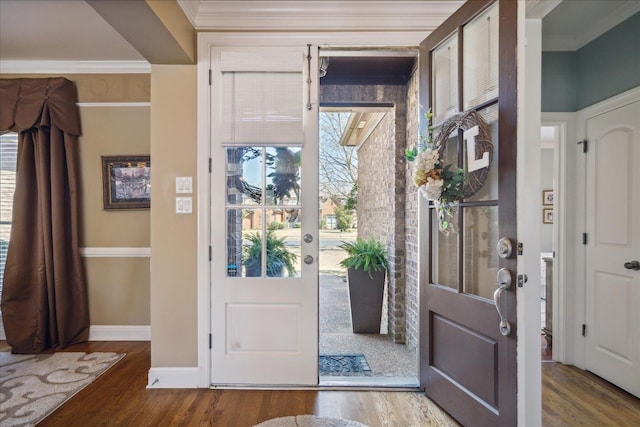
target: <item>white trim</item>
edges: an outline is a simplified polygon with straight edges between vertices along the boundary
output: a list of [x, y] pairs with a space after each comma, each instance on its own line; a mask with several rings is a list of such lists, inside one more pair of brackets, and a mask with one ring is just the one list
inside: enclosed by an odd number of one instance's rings
[[148, 325], [91, 325], [89, 333], [89, 341], [151, 341], [151, 327]]
[[208, 388], [211, 384], [211, 351], [209, 347], [209, 338], [211, 330], [211, 301], [209, 248], [211, 244], [210, 220], [211, 214], [210, 200], [211, 198], [209, 166], [210, 153], [210, 108], [209, 71], [210, 67], [209, 58], [210, 44], [204, 41], [203, 37], [199, 34], [198, 39], [197, 98], [197, 194], [199, 203], [197, 203], [197, 323], [198, 369], [199, 375], [197, 383], [200, 388]]
[[542, 113], [541, 120], [543, 126], [555, 126], [560, 133], [554, 146], [554, 204], [553, 245], [555, 253], [553, 272], [553, 307], [552, 311], [553, 327], [552, 360], [567, 364], [574, 364], [574, 346], [578, 338], [574, 324], [576, 305], [576, 267], [575, 260], [578, 253], [584, 249], [578, 243], [579, 230], [583, 229], [579, 218], [581, 209], [577, 209], [579, 197], [576, 193], [577, 169], [576, 161], [580, 159], [578, 155], [577, 139], [575, 135], [575, 113]]
[[[198, 32], [198, 45], [221, 46], [289, 46], [310, 44], [321, 46], [328, 46], [332, 49], [352, 47], [417, 47], [423, 39], [430, 34], [431, 29], [426, 29], [415, 31], [391, 31], [387, 32], [381, 31], [366, 31], [354, 33], [350, 32], [293, 32], [289, 33], [275, 32], [236, 33], [232, 32]], [[208, 56], [208, 48], [204, 51]]]
[[151, 257], [151, 249], [148, 247], [79, 247], [80, 257], [104, 257], [109, 258], [144, 257]]
[[166, 367], [162, 368], [149, 368], [147, 389], [174, 388], [199, 388], [199, 378], [201, 375], [198, 368], [194, 367]]
[[543, 18], [562, 2], [562, 0], [526, 0], [526, 19], [541, 19]]
[[0, 73], [7, 74], [23, 74], [27, 73], [40, 74], [149, 74], [151, 71], [151, 65], [146, 61], [62, 61], [20, 60], [0, 60]]
[[523, 252], [517, 256], [517, 274], [527, 274], [528, 282], [521, 287], [516, 287], [517, 341], [517, 413], [519, 426], [537, 427], [541, 425], [541, 364], [540, 341], [541, 322], [540, 315], [540, 252], [541, 242], [540, 235], [542, 218], [540, 201], [541, 185], [540, 111], [541, 107], [541, 43], [542, 25], [541, 20], [525, 19], [525, 2], [518, 2], [517, 57], [517, 168], [516, 172], [517, 228], [517, 241], [523, 244]]
[[150, 107], [152, 103], [148, 102], [79, 102], [75, 104], [79, 107]]
[[312, 0], [298, 1], [282, 0], [270, 1], [267, 8], [264, 1], [246, 0], [241, 2], [225, 0], [208, 0], [188, 5], [186, 1], [180, 1], [183, 10], [197, 30], [236, 31], [268, 30], [287, 31], [304, 31], [310, 29], [316, 31], [375, 31], [383, 33], [387, 31], [423, 31], [433, 30], [462, 5], [463, 1], [445, 1], [399, 0], [393, 1], [369, 0], [364, 8], [361, 1]]
[[612, 12], [608, 15], [602, 16], [594, 22], [589, 22], [589, 25], [583, 25], [582, 30], [578, 34], [570, 36], [546, 37], [543, 38], [543, 47], [545, 51], [575, 51], [580, 49], [605, 33], [618, 25], [636, 13], [640, 10], [640, 2], [636, 1], [628, 1], [618, 8], [612, 7]]
[[401, 58], [410, 57], [417, 58], [419, 55], [419, 49], [414, 47], [400, 47], [384, 49], [385, 48], [374, 49], [334, 48], [328, 46], [319, 48], [319, 57], [384, 57]]
[[[151, 330], [149, 325], [91, 325], [89, 332], [89, 341], [151, 341]], [[6, 340], [6, 336], [1, 317], [0, 320], [0, 340]]]

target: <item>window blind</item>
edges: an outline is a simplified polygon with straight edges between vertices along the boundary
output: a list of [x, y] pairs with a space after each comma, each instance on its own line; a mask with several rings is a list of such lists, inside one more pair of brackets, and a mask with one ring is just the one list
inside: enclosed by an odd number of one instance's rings
[[8, 244], [10, 238], [13, 202], [13, 197], [15, 189], [16, 166], [17, 158], [18, 135], [14, 133], [0, 135], [0, 297], [2, 293], [2, 287]]
[[220, 105], [217, 113], [218, 141], [223, 146], [260, 146], [286, 144], [303, 144], [304, 79], [303, 81], [304, 57], [300, 49], [254, 49], [252, 50], [226, 50], [220, 52], [218, 63], [213, 66], [220, 92]]
[[433, 51], [434, 99], [433, 123], [437, 125], [456, 112], [458, 101], [458, 34], [456, 32], [442, 44]]
[[466, 25], [463, 29], [463, 109], [467, 110], [482, 103], [498, 96], [498, 7], [496, 3]]

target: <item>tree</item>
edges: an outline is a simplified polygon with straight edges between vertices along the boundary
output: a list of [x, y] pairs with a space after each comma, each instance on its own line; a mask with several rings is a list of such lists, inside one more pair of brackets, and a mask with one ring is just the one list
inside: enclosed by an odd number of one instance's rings
[[348, 198], [351, 191], [357, 181], [357, 156], [355, 147], [343, 146], [339, 143], [350, 116], [350, 112], [321, 112], [320, 118], [319, 176], [320, 192], [322, 196], [336, 200], [344, 200]]
[[339, 230], [343, 232], [346, 231], [352, 227], [354, 220], [354, 211], [348, 208], [343, 205], [340, 205], [335, 207], [336, 221], [336, 225]]

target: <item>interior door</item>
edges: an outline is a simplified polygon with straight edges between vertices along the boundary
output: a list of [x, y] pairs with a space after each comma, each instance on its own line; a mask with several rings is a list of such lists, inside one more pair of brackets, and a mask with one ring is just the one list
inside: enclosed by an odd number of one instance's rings
[[587, 120], [588, 151], [587, 156], [587, 199], [586, 296], [586, 351], [585, 358], [586, 368], [640, 398], [640, 338], [638, 330], [640, 320], [640, 167], [640, 100]]
[[[427, 395], [464, 425], [484, 426], [513, 425], [517, 424], [516, 301], [516, 258], [517, 246], [516, 223], [516, 43], [517, 1], [468, 1], [420, 45], [420, 89], [421, 105], [432, 109], [434, 134], [436, 139], [444, 126], [460, 112], [477, 112], [487, 122], [490, 143], [480, 145], [471, 125], [462, 125], [446, 136], [446, 161], [466, 170], [469, 181], [475, 181], [463, 200], [453, 205], [453, 222], [459, 231], [446, 235], [438, 230], [437, 208], [429, 201], [427, 215], [422, 214], [421, 229], [430, 231], [421, 242], [421, 249], [427, 254], [421, 267], [421, 330], [420, 379]], [[427, 132], [425, 119], [421, 126], [423, 135]]]
[[318, 151], [317, 54], [312, 54], [308, 46], [297, 48], [213, 48], [211, 52], [211, 200], [212, 260], [211, 265], [212, 325], [211, 375], [213, 385], [316, 385], [318, 380], [318, 226]]

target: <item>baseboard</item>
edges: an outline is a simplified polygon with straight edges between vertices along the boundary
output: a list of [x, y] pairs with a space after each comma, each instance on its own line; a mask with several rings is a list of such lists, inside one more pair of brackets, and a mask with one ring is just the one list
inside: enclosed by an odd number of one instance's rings
[[[150, 326], [146, 325], [90, 325], [89, 341], [150, 341]], [[0, 340], [6, 340], [6, 336], [1, 317], [0, 318]]]
[[148, 325], [90, 325], [89, 341], [151, 341], [151, 327]]
[[174, 367], [172, 368], [150, 368], [148, 375], [148, 383], [147, 388], [199, 388], [199, 372], [197, 367]]

